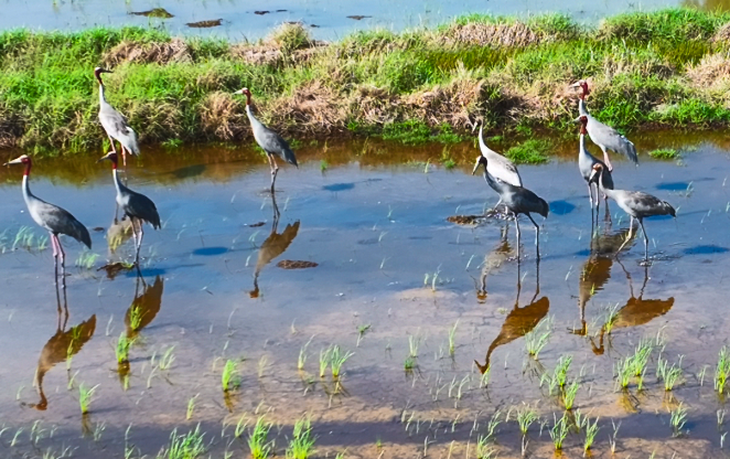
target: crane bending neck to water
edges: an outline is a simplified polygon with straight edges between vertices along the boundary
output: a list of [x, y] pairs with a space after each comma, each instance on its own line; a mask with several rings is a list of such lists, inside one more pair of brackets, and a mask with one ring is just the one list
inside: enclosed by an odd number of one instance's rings
[[140, 152], [136, 132], [129, 125], [125, 117], [111, 106], [105, 99], [105, 88], [101, 76], [102, 73], [113, 73], [110, 71], [101, 67], [97, 67], [94, 72], [95, 77], [99, 84], [99, 100], [100, 104], [99, 115], [99, 119], [109, 139], [111, 145], [112, 151], [116, 153], [116, 149], [114, 144], [114, 140], [119, 141], [124, 167], [126, 167], [126, 154], [128, 153], [133, 156], [139, 156]]
[[604, 170], [605, 166], [596, 163], [593, 167], [593, 176], [598, 176], [599, 189], [606, 195], [616, 201], [619, 206], [630, 216], [630, 220], [629, 233], [626, 239], [616, 252], [617, 257], [621, 250], [633, 237], [633, 219], [638, 220], [643, 232], [645, 245], [645, 254], [644, 261], [648, 263], [648, 237], [643, 223], [643, 219], [650, 216], [669, 215], [676, 217], [675, 209], [667, 202], [647, 193], [637, 191], [617, 190], [607, 188], [605, 183], [606, 177]]
[[113, 179], [116, 189], [116, 201], [118, 205], [130, 219], [132, 223], [132, 229], [135, 242], [135, 264], [139, 266], [139, 255], [144, 233], [143, 228], [143, 223], [147, 222], [152, 225], [155, 230], [161, 227], [159, 214], [153, 201], [146, 196], [127, 188], [120, 180], [117, 169], [118, 163], [117, 154], [112, 151], [97, 161], [98, 162], [109, 159], [112, 163], [112, 171]]
[[276, 162], [276, 156], [297, 167], [299, 167], [294, 153], [287, 142], [277, 133], [266, 126], [257, 119], [252, 112], [251, 105], [251, 93], [249, 89], [245, 87], [233, 93], [246, 96], [246, 112], [251, 125], [255, 141], [266, 152], [270, 167], [271, 173], [271, 193], [275, 193], [275, 183], [279, 168]]
[[64, 233], [91, 248], [91, 239], [87, 228], [76, 219], [71, 213], [60, 207], [42, 200], [33, 195], [29, 187], [29, 178], [32, 166], [32, 159], [26, 155], [21, 156], [4, 164], [9, 165], [24, 164], [25, 168], [22, 184], [22, 192], [30, 215], [37, 224], [49, 232], [53, 251], [55, 270], [55, 282], [58, 283], [58, 273], [59, 257], [62, 271], [61, 275], [63, 288], [65, 288], [65, 254], [58, 235]]
[[476, 173], [480, 166], [484, 166], [484, 177], [490, 187], [500, 195], [501, 201], [512, 214], [515, 220], [517, 239], [517, 257], [519, 262], [520, 256], [520, 231], [518, 219], [518, 214], [526, 214], [535, 227], [536, 235], [535, 241], [537, 254], [537, 258], [540, 259], [539, 240], [539, 226], [530, 214], [537, 213], [547, 218], [549, 211], [549, 207], [546, 201], [538, 196], [533, 192], [523, 187], [518, 187], [502, 181], [492, 176], [488, 169], [488, 161], [486, 157], [480, 156], [476, 161], [472, 174]]

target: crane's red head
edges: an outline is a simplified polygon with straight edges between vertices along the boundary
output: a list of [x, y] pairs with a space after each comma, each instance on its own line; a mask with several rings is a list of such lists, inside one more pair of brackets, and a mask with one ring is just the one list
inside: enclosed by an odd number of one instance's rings
[[587, 116], [584, 115], [579, 117], [579, 121], [581, 124], [580, 133], [584, 135], [588, 134], [587, 133], [586, 129], [587, 123], [588, 121]]
[[251, 97], [251, 93], [249, 89], [245, 87], [233, 93], [234, 94], [245, 95], [247, 99], [247, 105], [250, 105]]
[[578, 82], [572, 85], [572, 87], [580, 87], [582, 90], [581, 99], [585, 99], [586, 96], [590, 94], [590, 92], [587, 81], [585, 80], [579, 80]]
[[97, 161], [97, 163], [107, 159], [111, 161], [113, 164], [113, 169], [116, 169], [117, 167], [118, 162], [117, 153], [113, 151], [111, 151]]
[[17, 158], [7, 162], [2, 165], [5, 166], [20, 164], [24, 164], [26, 166], [25, 175], [29, 175], [32, 164], [31, 158], [24, 154]]
[[104, 85], [101, 79], [101, 74], [104, 73], [112, 73], [111, 71], [101, 67], [97, 67], [96, 69], [95, 67], [94, 73], [95, 77], [100, 85]]

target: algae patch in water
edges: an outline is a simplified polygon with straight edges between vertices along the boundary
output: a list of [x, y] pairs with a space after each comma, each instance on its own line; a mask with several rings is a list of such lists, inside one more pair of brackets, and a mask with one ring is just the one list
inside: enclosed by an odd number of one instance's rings
[[222, 19], [216, 19], [214, 20], [206, 20], [195, 22], [190, 23], [186, 23], [186, 26], [193, 28], [209, 28], [216, 27], [221, 25]]
[[133, 15], [149, 17], [156, 18], [167, 19], [175, 17], [164, 8], [158, 7], [150, 10], [137, 12], [132, 12], [129, 14]]

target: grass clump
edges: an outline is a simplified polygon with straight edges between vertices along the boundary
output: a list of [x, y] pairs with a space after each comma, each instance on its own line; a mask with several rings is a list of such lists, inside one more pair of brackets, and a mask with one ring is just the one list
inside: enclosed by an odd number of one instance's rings
[[79, 403], [82, 414], [84, 415], [88, 414], [90, 405], [94, 394], [99, 385], [98, 384], [90, 388], [81, 383], [79, 386]]
[[240, 386], [241, 382], [240, 377], [237, 370], [237, 364], [234, 360], [228, 359], [225, 364], [222, 372], [221, 379], [221, 383], [224, 394], [232, 390], [236, 390]]
[[265, 459], [271, 456], [274, 446], [273, 441], [268, 441], [268, 434], [272, 424], [267, 424], [262, 416], [257, 419], [257, 421], [249, 435], [248, 444], [252, 459]]
[[162, 450], [157, 456], [158, 459], [195, 459], [200, 457], [205, 453], [206, 449], [204, 442], [204, 433], [200, 431], [200, 425], [196, 425], [196, 429], [185, 434], [178, 434], [177, 428], [173, 430], [170, 436], [170, 444], [168, 448]]
[[518, 164], [541, 164], [546, 163], [549, 159], [547, 154], [552, 146], [550, 142], [545, 140], [531, 139], [512, 147], [505, 152], [505, 156], [515, 163]]
[[316, 452], [313, 448], [315, 441], [312, 431], [311, 420], [308, 418], [304, 418], [297, 421], [294, 426], [292, 438], [286, 451], [286, 459], [307, 459]]
[[726, 346], [723, 346], [719, 353], [718, 362], [715, 373], [714, 380], [714, 385], [715, 389], [721, 396], [724, 395], [728, 386], [728, 380], [730, 377], [730, 352]]
[[649, 155], [654, 158], [658, 159], [671, 160], [679, 158], [679, 152], [675, 149], [668, 148], [664, 149], [657, 149], [649, 152]]

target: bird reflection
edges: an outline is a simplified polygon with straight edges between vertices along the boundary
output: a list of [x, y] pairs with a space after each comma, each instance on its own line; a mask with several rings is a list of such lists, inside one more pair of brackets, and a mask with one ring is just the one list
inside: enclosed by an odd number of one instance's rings
[[107, 236], [106, 236], [109, 249], [111, 254], [115, 253], [117, 248], [119, 247], [132, 237], [132, 226], [131, 219], [124, 217], [120, 220], [116, 216], [107, 231]]
[[276, 201], [274, 194], [272, 194], [272, 200], [274, 211], [274, 215], [271, 232], [259, 248], [257, 261], [254, 276], [254, 289], [249, 292], [250, 298], [257, 298], [260, 292], [258, 284], [258, 278], [262, 269], [274, 259], [284, 253], [296, 237], [300, 226], [300, 221], [298, 220], [292, 224], [288, 224], [281, 233], [277, 233], [280, 213]]
[[519, 306], [519, 300], [521, 289], [521, 284], [519, 280], [519, 263], [518, 266], [518, 279], [516, 299], [513, 310], [507, 315], [498, 335], [490, 345], [487, 351], [484, 365], [475, 360], [478, 369], [483, 374], [489, 369], [490, 365], [491, 355], [497, 347], [507, 344], [523, 336], [533, 330], [540, 321], [547, 315], [550, 304], [549, 299], [546, 295], [537, 300], [540, 291], [539, 280], [539, 259], [537, 259], [536, 270], [536, 290], [529, 304], [521, 308]]
[[46, 410], [48, 402], [43, 389], [43, 381], [45, 374], [57, 364], [63, 362], [77, 354], [81, 349], [92, 337], [95, 331], [96, 323], [96, 315], [94, 314], [85, 321], [65, 331], [68, 318], [68, 308], [65, 290], [63, 296], [63, 310], [66, 311], [65, 318], [61, 320], [61, 300], [57, 287], [56, 292], [59, 311], [56, 333], [50, 338], [44, 346], [39, 357], [33, 385], [37, 388], [40, 399], [38, 403], [28, 405], [39, 410]]
[[610, 278], [615, 254], [626, 239], [630, 230], [624, 229], [615, 233], [608, 232], [596, 235], [591, 239], [590, 255], [582, 267], [579, 282], [578, 302], [581, 326], [577, 329], [569, 329], [571, 333], [583, 336], [587, 335], [587, 326], [585, 314], [586, 305], [595, 294], [602, 290]]
[[[134, 339], [141, 330], [152, 322], [160, 310], [164, 287], [164, 280], [158, 275], [152, 285], [147, 284], [142, 276], [138, 274], [136, 282], [135, 296], [133, 301], [126, 312], [124, 320], [126, 328], [126, 334], [129, 339]], [[142, 286], [141, 292], [140, 285]]]
[[629, 282], [630, 292], [630, 296], [625, 305], [609, 317], [607, 322], [601, 328], [597, 346], [591, 338], [591, 343], [594, 353], [599, 355], [604, 353], [604, 337], [608, 332], [609, 336], [612, 329], [623, 328], [634, 327], [646, 324], [656, 318], [666, 314], [674, 306], [674, 296], [665, 300], [657, 299], [643, 299], [644, 291], [648, 281], [648, 266], [644, 266], [644, 277], [638, 297], [634, 296], [632, 280], [630, 275], [621, 262], [617, 261], [624, 271]]
[[[501, 230], [501, 236], [500, 241], [493, 250], [486, 254], [483, 261], [479, 283], [476, 287], [476, 291], [477, 301], [481, 304], [486, 302], [487, 295], [486, 284], [487, 276], [493, 271], [501, 267], [502, 264], [514, 255], [512, 248], [509, 243], [508, 238], [508, 226], [504, 226]], [[475, 278], [475, 284], [477, 283]]]

